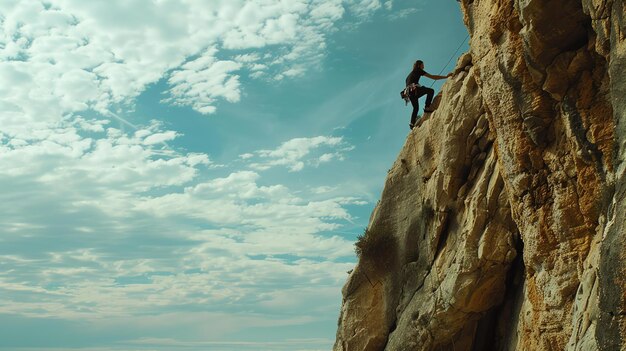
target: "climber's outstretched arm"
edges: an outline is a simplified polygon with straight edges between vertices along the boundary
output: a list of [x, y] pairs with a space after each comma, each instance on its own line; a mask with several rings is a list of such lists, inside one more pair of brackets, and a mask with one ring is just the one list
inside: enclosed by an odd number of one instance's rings
[[450, 73], [446, 76], [434, 75], [433, 75], [426, 73], [423, 75], [431, 79], [435, 80], [439, 80], [448, 78], [452, 76], [454, 74]]

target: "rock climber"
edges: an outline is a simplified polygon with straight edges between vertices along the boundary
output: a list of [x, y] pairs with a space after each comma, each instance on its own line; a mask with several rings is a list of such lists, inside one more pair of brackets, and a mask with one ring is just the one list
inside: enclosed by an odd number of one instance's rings
[[434, 90], [431, 88], [424, 87], [419, 84], [419, 81], [422, 76], [435, 80], [445, 79], [451, 77], [452, 73], [445, 76], [436, 75], [432, 75], [424, 71], [425, 66], [422, 60], [418, 60], [413, 64], [413, 69], [407, 77], [406, 80], [406, 89], [402, 92], [404, 99], [410, 101], [413, 107], [410, 124], [409, 125], [412, 130], [415, 125], [419, 108], [419, 98], [425, 95], [427, 95], [425, 104], [424, 113], [429, 113], [434, 111], [431, 105], [434, 95]]

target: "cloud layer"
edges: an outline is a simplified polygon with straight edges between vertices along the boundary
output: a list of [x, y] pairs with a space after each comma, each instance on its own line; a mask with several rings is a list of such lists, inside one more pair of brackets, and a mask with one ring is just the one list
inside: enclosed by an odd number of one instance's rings
[[1, 110], [11, 112], [12, 121], [24, 116], [40, 116], [44, 114], [49, 118], [89, 108], [103, 111], [115, 104], [130, 103], [150, 84], [166, 78], [171, 88], [165, 101], [177, 105], [187, 105], [204, 114], [215, 113], [217, 100], [238, 101], [241, 94], [240, 74], [273, 80], [299, 76], [311, 67], [317, 67], [325, 54], [326, 36], [337, 29], [337, 22], [347, 13], [364, 18], [382, 6], [378, 0], [306, 0], [272, 1], [216, 0], [209, 3], [198, 0], [120, 0], [101, 2], [74, 0], [28, 1], [6, 0], [0, 6], [2, 19], [0, 35], [0, 72], [6, 81], [1, 91], [5, 98]]
[[[192, 153], [172, 145], [185, 136], [169, 127], [169, 121], [137, 122], [132, 113], [137, 97], [157, 83], [166, 86], [161, 103], [192, 108], [201, 114], [214, 114], [221, 103], [236, 103], [245, 97], [245, 82], [254, 79], [270, 83], [302, 76], [307, 70], [319, 68], [326, 53], [327, 36], [345, 25], [347, 16], [356, 24], [384, 6], [379, 0], [126, 0], [100, 1], [66, 0], [31, 1], [5, 0], [0, 3], [0, 126], [0, 185], [0, 243], [0, 321], [17, 317], [77, 321], [101, 328], [112, 328], [106, 320], [128, 320], [149, 326], [148, 316], [165, 326], [175, 314], [182, 319], [194, 316], [220, 326], [202, 342], [227, 335], [236, 338], [236, 330], [283, 325], [302, 325], [315, 322], [318, 315], [334, 311], [338, 290], [353, 257], [352, 243], [333, 232], [354, 220], [346, 208], [364, 204], [361, 199], [338, 195], [331, 183], [311, 189], [291, 188], [268, 177], [267, 172], [296, 173], [346, 159], [353, 147], [340, 136], [323, 135], [278, 141], [268, 149], [249, 150], [238, 159], [217, 163], [207, 153]], [[134, 342], [143, 345], [164, 342], [156, 327]]]

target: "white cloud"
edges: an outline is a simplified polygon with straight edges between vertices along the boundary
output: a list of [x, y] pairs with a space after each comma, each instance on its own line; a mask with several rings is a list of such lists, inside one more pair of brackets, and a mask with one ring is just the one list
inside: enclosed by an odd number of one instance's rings
[[343, 160], [343, 155], [339, 153], [325, 153], [318, 158], [318, 162], [321, 164], [322, 163], [326, 163], [331, 161], [334, 159]]
[[418, 12], [422, 11], [418, 8], [404, 8], [406, 9], [397, 10], [399, 11], [389, 13], [387, 17], [391, 20], [396, 20], [400, 19], [405, 18], [417, 12]]
[[358, 17], [365, 17], [382, 7], [379, 0], [318, 0], [272, 1], [216, 0], [209, 4], [200, 0], [160, 1], [136, 0], [132, 1], [118, 0], [103, 2], [75, 0], [51, 0], [45, 3], [37, 1], [4, 1], [0, 16], [4, 19], [0, 25], [0, 68], [5, 84], [3, 110], [19, 115], [40, 119], [44, 110], [47, 118], [57, 118], [64, 113], [92, 108], [103, 111], [118, 103], [130, 103], [150, 84], [165, 77], [171, 85], [170, 97], [164, 101], [180, 105], [188, 105], [202, 113], [213, 113], [219, 100], [238, 102], [241, 92], [239, 76], [244, 68], [254, 77], [268, 76], [277, 79], [301, 76], [308, 68], [318, 66], [325, 53], [326, 35], [337, 29], [337, 23], [348, 9]]
[[[0, 224], [24, 245], [23, 250], [10, 257], [0, 255], [0, 267], [11, 267], [12, 275], [0, 275], [0, 289], [7, 298], [0, 306], [0, 312], [40, 318], [95, 319], [153, 312], [165, 307], [185, 304], [218, 308], [219, 304], [234, 304], [285, 312], [292, 307], [277, 303], [276, 286], [263, 284], [278, 276], [283, 284], [302, 286], [314, 282], [315, 288], [293, 290], [301, 296], [292, 303], [304, 307], [320, 287], [337, 292], [351, 264], [335, 262], [339, 258], [351, 257], [353, 250], [351, 242], [340, 237], [320, 234], [337, 229], [352, 219], [344, 205], [361, 203], [360, 199], [326, 196], [316, 200], [306, 199], [282, 184], [261, 185], [262, 175], [251, 171], [234, 171], [222, 177], [199, 180], [198, 166], [212, 165], [207, 155], [194, 153], [183, 155], [163, 148], [159, 143], [178, 136], [155, 123], [130, 134], [82, 119], [77, 124], [33, 132], [37, 136], [26, 143], [2, 144], [0, 160], [5, 166], [0, 173], [0, 180], [7, 188], [0, 196]], [[319, 137], [292, 139], [274, 150], [263, 152], [269, 157], [295, 159], [302, 158], [319, 145], [342, 145], [341, 138]], [[146, 247], [136, 252], [135, 247], [161, 240], [178, 241], [173, 247]], [[53, 238], [51, 247], [36, 248], [28, 244], [34, 241], [49, 241]], [[101, 137], [92, 139], [80, 136], [86, 130]], [[328, 308], [328, 299], [324, 299], [319, 308]], [[32, 206], [41, 206], [45, 211], [33, 211]]]
[[315, 194], [325, 194], [333, 191], [337, 189], [336, 187], [326, 186], [319, 186], [321, 187], [316, 187], [310, 190]]
[[382, 4], [380, 0], [348, 0], [349, 8], [353, 11], [360, 16], [366, 16], [371, 15], [372, 12], [377, 10], [381, 8]]
[[[251, 162], [250, 167], [257, 170], [266, 170], [273, 167], [280, 166], [285, 166], [292, 172], [297, 172], [302, 170], [305, 166], [305, 162], [315, 165], [319, 165], [320, 163], [327, 162], [334, 158], [339, 159], [343, 159], [343, 153], [352, 150], [353, 147], [344, 142], [342, 137], [336, 137], [319, 136], [310, 138], [294, 138], [284, 143], [276, 149], [272, 150], [259, 150], [254, 153], [257, 157], [259, 161]], [[305, 159], [313, 152], [322, 148], [331, 148], [339, 150], [334, 153], [325, 153], [316, 160], [308, 161]]]
[[[317, 252], [310, 244], [317, 241], [323, 247], [317, 254], [334, 256], [330, 253], [335, 250], [324, 252], [333, 246], [324, 243], [337, 240], [335, 238], [322, 240], [313, 235], [318, 232], [335, 229], [340, 225], [336, 221], [350, 221], [351, 217], [342, 205], [358, 202], [358, 199], [334, 198], [317, 201], [306, 200], [292, 194], [288, 188], [282, 185], [260, 186], [256, 183], [260, 178], [260, 174], [249, 171], [240, 171], [223, 178], [219, 178], [187, 188], [181, 193], [171, 193], [164, 196], [144, 198], [133, 205], [136, 211], [143, 211], [160, 218], [168, 217], [198, 219], [218, 225], [222, 228], [238, 228], [242, 226], [256, 228], [254, 232], [247, 233], [245, 240], [256, 240], [271, 251], [264, 251], [259, 248], [249, 250], [249, 252], [264, 253], [293, 253], [304, 252], [301, 240], [309, 240], [307, 249], [309, 253]], [[274, 238], [284, 234], [290, 234], [287, 238], [270, 243], [264, 235], [270, 235]], [[349, 251], [342, 250], [342, 254], [350, 254]]]
[[[110, 318], [157, 312], [165, 307], [186, 305], [198, 308], [220, 309], [220, 305], [239, 304], [239, 309], [262, 308], [278, 313], [288, 313], [293, 306], [300, 306], [302, 317], [319, 311], [305, 309], [311, 303], [308, 297], [324, 289], [337, 294], [338, 288], [352, 264], [328, 261], [320, 262], [304, 259], [294, 261], [270, 256], [283, 254], [284, 250], [300, 244], [300, 249], [293, 254], [312, 255], [320, 254], [322, 250], [351, 251], [351, 245], [337, 239], [317, 242], [308, 240], [294, 240], [284, 241], [288, 236], [269, 238], [255, 237], [244, 242], [234, 239], [226, 233], [208, 232], [204, 235], [204, 242], [187, 249], [179, 249], [166, 256], [150, 259], [111, 259], [106, 247], [97, 248], [102, 254], [90, 253], [91, 258], [76, 256], [77, 251], [55, 252], [56, 259], [27, 264], [31, 272], [0, 277], [0, 290], [5, 298], [0, 305], [0, 313], [17, 314], [41, 318], [49, 317], [67, 319], [98, 320], [104, 317]], [[275, 301], [276, 287], [268, 282], [276, 281], [279, 277], [281, 285], [292, 286], [300, 293], [293, 295], [290, 306], [278, 305]], [[14, 268], [16, 263], [10, 263], [0, 256], [0, 265]], [[315, 308], [329, 308], [327, 299], [323, 300]], [[157, 254], [147, 247], [142, 256]], [[276, 247], [266, 247], [271, 241], [276, 241]], [[196, 238], [200, 239], [202, 232], [196, 232]], [[115, 245], [120, 243], [112, 236]], [[312, 251], [307, 251], [308, 245]]]
[[215, 103], [218, 98], [222, 98], [230, 102], [237, 102], [240, 98], [240, 85], [238, 75], [231, 75], [231, 73], [240, 69], [242, 65], [234, 61], [221, 61], [217, 60], [212, 56], [218, 51], [214, 48], [210, 48], [199, 58], [185, 63], [181, 68], [174, 71], [169, 78], [168, 82], [172, 87], [169, 92], [172, 97], [164, 101], [172, 102], [177, 105], [188, 105], [193, 107], [197, 111], [203, 114], [209, 114], [215, 112]]
[[165, 132], [148, 135], [143, 141], [143, 145], [151, 145], [163, 143], [174, 139], [177, 137], [177, 133], [173, 131], [169, 131]]

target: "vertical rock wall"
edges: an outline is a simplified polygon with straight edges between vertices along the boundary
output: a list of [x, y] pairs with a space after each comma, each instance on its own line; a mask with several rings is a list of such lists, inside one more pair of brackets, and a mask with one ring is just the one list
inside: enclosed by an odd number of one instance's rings
[[458, 60], [455, 77], [445, 84], [440, 108], [410, 134], [388, 176], [381, 199], [373, 213], [367, 233], [359, 243], [361, 258], [343, 290], [344, 298], [334, 350], [626, 350], [626, 125], [626, 14], [623, 0], [462, 0], [461, 5], [471, 37], [470, 52]]

